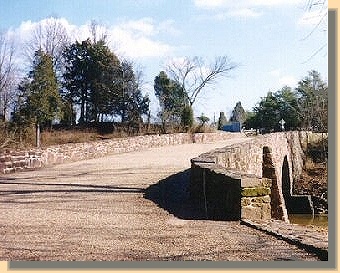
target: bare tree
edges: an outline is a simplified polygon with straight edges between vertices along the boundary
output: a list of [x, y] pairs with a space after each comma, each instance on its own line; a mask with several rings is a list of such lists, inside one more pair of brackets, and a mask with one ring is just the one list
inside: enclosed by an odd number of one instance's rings
[[91, 22], [89, 26], [89, 29], [92, 36], [92, 40], [94, 44], [95, 43], [99, 41], [102, 41], [106, 42], [108, 34], [107, 36], [107, 34], [108, 32], [105, 26], [99, 24], [96, 20], [91, 20]]
[[53, 57], [53, 61], [56, 69], [59, 70], [62, 65], [62, 53], [66, 46], [70, 43], [70, 39], [66, 29], [59, 19], [51, 17], [45, 20], [41, 21], [33, 31], [31, 39], [26, 43], [25, 48], [25, 55], [29, 58], [30, 64], [33, 61], [36, 51], [41, 50], [46, 53]]
[[14, 44], [12, 40], [8, 38], [7, 34], [0, 33], [0, 116], [3, 121], [7, 120], [6, 119], [6, 115], [8, 111], [9, 107], [14, 95], [13, 92], [16, 79], [16, 74], [15, 76], [16, 69], [14, 61], [14, 55], [15, 51]]
[[178, 82], [182, 87], [187, 95], [188, 101], [191, 107], [195, 102], [197, 97], [202, 91], [205, 88], [209, 85], [215, 84], [217, 79], [228, 76], [231, 71], [238, 66], [230, 60], [227, 56], [219, 56], [221, 57], [216, 57], [214, 61], [208, 65], [206, 65], [203, 59], [198, 57], [191, 58], [187, 57], [180, 61], [174, 60], [168, 65], [166, 69], [176, 82]]

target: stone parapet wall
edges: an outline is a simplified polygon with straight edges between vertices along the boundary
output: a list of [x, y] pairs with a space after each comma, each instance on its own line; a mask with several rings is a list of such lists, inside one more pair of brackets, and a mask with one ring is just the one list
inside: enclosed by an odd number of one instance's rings
[[171, 145], [176, 145], [190, 143], [206, 143], [238, 137], [244, 134], [238, 133], [217, 132], [215, 133], [202, 133], [192, 134], [186, 133], [155, 135], [148, 135], [117, 139], [113, 139], [98, 141], [83, 143], [74, 143], [59, 145], [55, 145], [40, 149], [14, 150], [7, 150], [0, 153], [0, 173], [9, 173], [19, 171], [39, 168], [52, 165], [94, 158], [102, 157], [106, 155], [137, 151], [150, 148]]
[[[224, 207], [224, 210], [228, 210], [228, 204], [231, 200], [225, 192], [226, 199], [221, 201], [216, 201], [214, 196], [210, 196], [210, 201], [206, 195], [203, 199], [202, 193], [207, 192], [210, 184], [217, 188], [216, 193], [227, 191], [230, 183], [239, 183], [238, 203], [239, 204], [239, 219], [268, 219], [272, 218], [288, 221], [288, 217], [285, 199], [289, 202], [292, 200], [296, 203], [303, 204], [307, 213], [310, 206], [308, 197], [300, 197], [292, 196], [291, 190], [294, 178], [299, 176], [301, 172], [303, 164], [303, 146], [307, 139], [318, 138], [310, 132], [297, 132], [289, 132], [275, 133], [253, 137], [246, 141], [221, 148], [202, 154], [198, 157], [191, 160], [192, 166], [190, 188], [192, 197], [201, 200], [205, 199], [204, 204], [205, 208], [210, 207], [205, 204], [214, 203], [218, 203]], [[283, 182], [285, 189], [291, 192], [283, 194]], [[212, 211], [209, 216], [214, 218]], [[231, 215], [236, 214], [232, 211]], [[221, 217], [216, 215], [217, 218]]]
[[191, 176], [189, 189], [192, 200], [196, 203], [196, 205], [206, 217], [206, 219], [223, 220], [258, 219], [271, 219], [271, 180], [266, 178], [262, 178], [252, 174], [248, 174], [234, 169], [228, 169], [208, 159], [207, 157], [203, 158], [198, 157], [191, 160]]

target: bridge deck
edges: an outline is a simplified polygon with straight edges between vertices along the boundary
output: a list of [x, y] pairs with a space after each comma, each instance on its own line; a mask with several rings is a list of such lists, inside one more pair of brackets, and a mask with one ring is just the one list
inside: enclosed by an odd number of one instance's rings
[[206, 221], [199, 218], [186, 202], [186, 184], [191, 158], [217, 147], [221, 147], [244, 139], [234, 139], [229, 141], [206, 144], [189, 144], [148, 149], [144, 151], [128, 153], [61, 165], [36, 171], [11, 174], [0, 177], [0, 260], [7, 260], [138, 260], [218, 260], [222, 261], [319, 260], [317, 256], [272, 236], [246, 226], [237, 221], [231, 222]]

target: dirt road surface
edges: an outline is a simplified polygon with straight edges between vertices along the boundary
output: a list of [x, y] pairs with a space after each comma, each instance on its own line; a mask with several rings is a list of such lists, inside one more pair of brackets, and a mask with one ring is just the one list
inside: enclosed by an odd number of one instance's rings
[[35, 171], [18, 173], [0, 177], [0, 260], [86, 261], [151, 260], [163, 261], [170, 260], [246, 261], [289, 260], [318, 260], [317, 257], [283, 241], [242, 225], [238, 222], [208, 221], [200, 218], [188, 204], [186, 187], [189, 175], [190, 159], [202, 153], [243, 139], [235, 139], [228, 141], [205, 144], [188, 144], [150, 149], [143, 151], [113, 155], [101, 158], [60, 165]]

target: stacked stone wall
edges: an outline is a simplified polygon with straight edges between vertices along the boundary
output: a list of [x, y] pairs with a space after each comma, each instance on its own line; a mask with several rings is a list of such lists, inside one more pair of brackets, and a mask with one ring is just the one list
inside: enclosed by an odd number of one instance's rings
[[[198, 157], [191, 160], [192, 165], [191, 174], [191, 189], [193, 198], [198, 196], [203, 191], [195, 192], [198, 188], [202, 188], [203, 175], [209, 171], [202, 172], [203, 169], [219, 170], [219, 174], [224, 173], [225, 179], [219, 186], [221, 190], [230, 179], [238, 179], [241, 185], [239, 202], [241, 203], [241, 218], [254, 219], [267, 219], [271, 217], [282, 220], [288, 221], [288, 216], [282, 189], [283, 164], [286, 158], [288, 165], [288, 172], [284, 174], [288, 176], [287, 180], [293, 182], [294, 178], [300, 175], [303, 164], [303, 144], [307, 139], [316, 138], [311, 132], [283, 132], [257, 136], [246, 141], [221, 148], [202, 154]], [[251, 181], [252, 181], [252, 187], [245, 186], [244, 180]], [[307, 208], [309, 206], [303, 198], [299, 198], [299, 202], [306, 203]], [[210, 182], [204, 177], [204, 185], [207, 186]], [[270, 158], [270, 162], [265, 160]]]
[[0, 152], [0, 173], [9, 173], [19, 171], [39, 168], [52, 165], [94, 158], [102, 157], [106, 155], [137, 151], [150, 148], [157, 147], [190, 143], [202, 143], [211, 142], [243, 136], [243, 134], [239, 134], [223, 132], [218, 132], [214, 133], [203, 133], [191, 134], [185, 133], [157, 135], [149, 135], [125, 138], [104, 140], [84, 143], [74, 143], [59, 145], [55, 145], [40, 149], [14, 150], [7, 150]]

